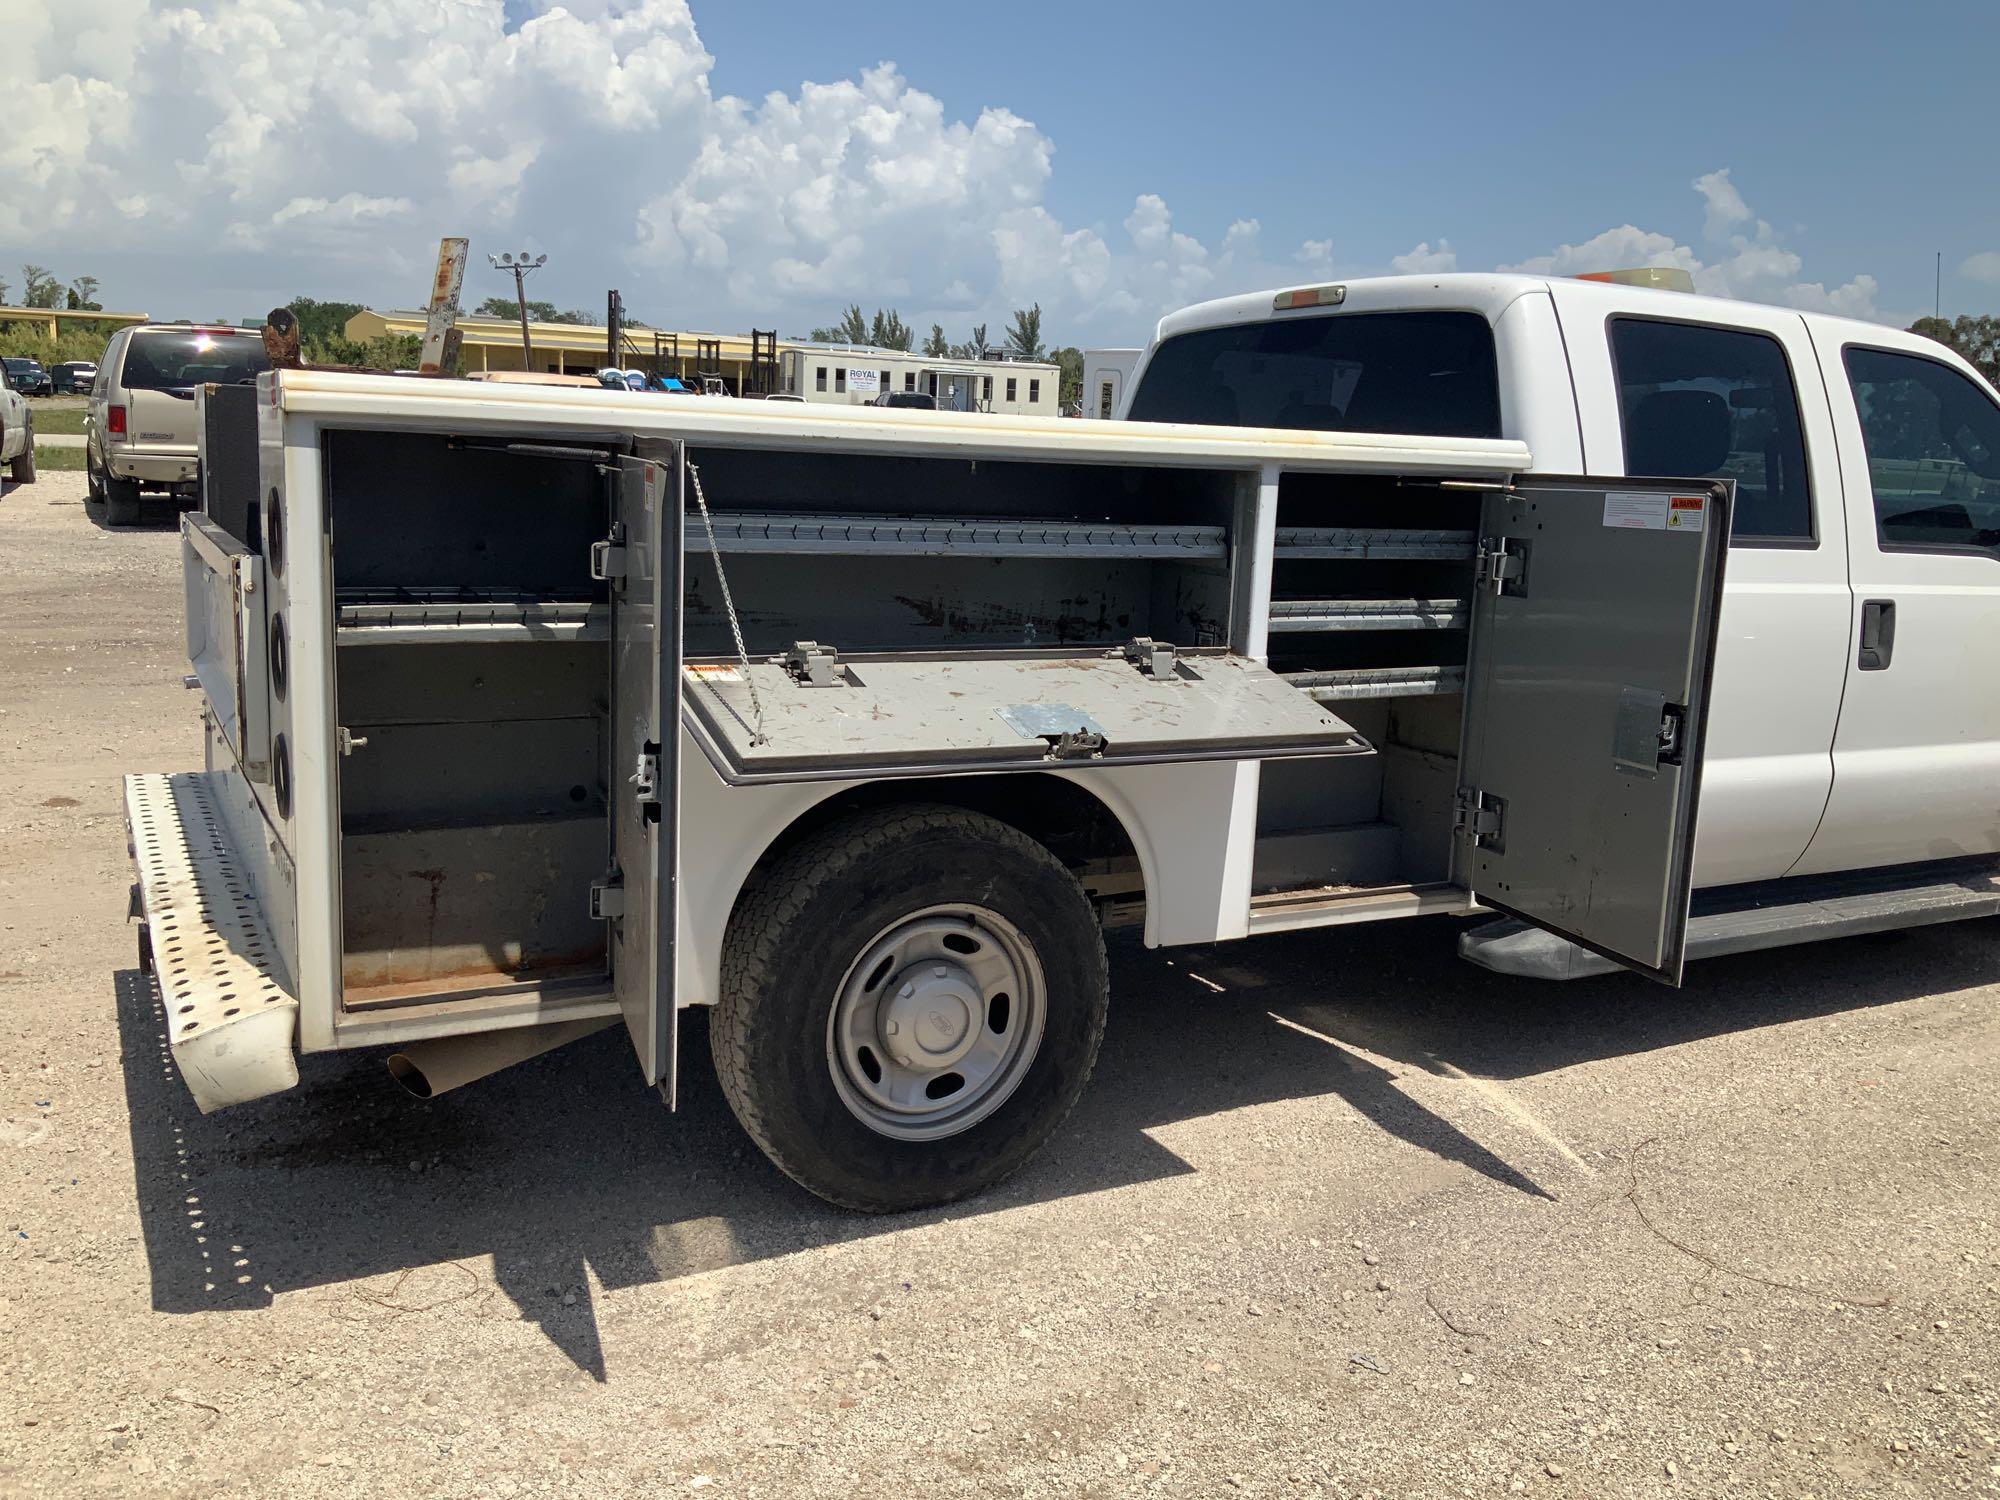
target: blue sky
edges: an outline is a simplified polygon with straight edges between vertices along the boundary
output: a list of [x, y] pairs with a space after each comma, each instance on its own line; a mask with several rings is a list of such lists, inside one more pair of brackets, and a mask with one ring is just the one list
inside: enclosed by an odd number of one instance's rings
[[1806, 259], [1808, 276], [1835, 284], [1865, 272], [1880, 280], [1884, 308], [1930, 311], [1934, 252], [1944, 252], [1946, 311], [2000, 310], [2000, 287], [1959, 279], [1957, 265], [2000, 244], [2000, 181], [1992, 141], [1994, 59], [2000, 56], [2000, 4], [1676, 3], [1350, 5], [1272, 0], [1231, 2], [933, 4], [894, 0], [872, 5], [700, 4], [695, 9], [718, 89], [746, 96], [844, 75], [887, 58], [959, 116], [1001, 102], [1035, 122], [1057, 145], [1047, 204], [1065, 222], [1116, 221], [1139, 191], [1166, 197], [1180, 226], [1208, 240], [1238, 217], [1256, 217], [1277, 241], [1332, 238], [1337, 263], [1377, 267], [1418, 241], [1449, 237], [1467, 270], [1513, 263], [1626, 222], [1696, 240], [1703, 211], [1688, 182], [1718, 167]]
[[1054, 337], [1080, 343], [1139, 342], [1169, 309], [1230, 292], [1412, 270], [1680, 265], [1707, 291], [1904, 322], [1930, 308], [1932, 254], [1943, 251], [1945, 312], [2000, 311], [2000, 211], [1990, 139], [2000, 0], [1882, 4], [1665, 3], [1384, 5], [1014, 0], [812, 0], [370, 0], [363, 27], [351, 0], [126, 0], [116, 26], [103, 23], [104, 0], [9, 10], [10, 126], [0, 134], [0, 281], [26, 262], [98, 277], [111, 304], [165, 316], [252, 316], [295, 294], [401, 307], [420, 299], [440, 234], [472, 237], [476, 297], [501, 289], [483, 268], [488, 249], [548, 252], [535, 296], [591, 310], [617, 285], [635, 314], [668, 327], [803, 332], [854, 300], [963, 335], [1036, 300]]

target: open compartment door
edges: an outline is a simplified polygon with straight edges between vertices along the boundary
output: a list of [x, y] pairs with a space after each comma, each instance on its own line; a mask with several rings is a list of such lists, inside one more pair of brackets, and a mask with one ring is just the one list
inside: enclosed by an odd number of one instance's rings
[[640, 442], [638, 456], [619, 459], [611, 475], [611, 533], [593, 552], [592, 574], [609, 582], [611, 597], [611, 670], [609, 754], [612, 877], [597, 893], [598, 914], [608, 919], [613, 988], [648, 1083], [658, 1084], [671, 1106], [676, 1094], [677, 764], [680, 682], [683, 533], [681, 514], [682, 468], [679, 444]]
[[1483, 902], [1669, 984], [1679, 985], [1684, 954], [1700, 774], [1734, 482], [1522, 477], [1484, 503], [1474, 595], [1457, 812], [1459, 881]]
[[776, 661], [694, 663], [686, 669], [688, 722], [725, 782], [736, 785], [823, 779], [907, 777], [970, 771], [1066, 769], [1198, 760], [1370, 753], [1371, 747], [1354, 729], [1258, 662], [1224, 651], [1185, 652], [1140, 639], [1118, 650], [843, 656], [824, 646], [804, 642]]

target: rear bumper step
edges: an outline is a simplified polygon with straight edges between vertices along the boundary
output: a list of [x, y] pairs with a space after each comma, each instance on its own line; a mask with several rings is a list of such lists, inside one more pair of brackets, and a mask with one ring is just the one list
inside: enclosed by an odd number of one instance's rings
[[219, 773], [137, 774], [125, 777], [126, 816], [143, 917], [148, 924], [156, 974], [166, 1013], [170, 1051], [202, 1113], [294, 1087], [298, 1079], [294, 1042], [299, 1002], [284, 984], [274, 941], [263, 917], [258, 895], [234, 856], [217, 804]]
[[[1986, 862], [1855, 872], [1829, 877], [1807, 877], [1695, 893], [1686, 949], [1689, 960], [2000, 914], [2000, 864]], [[1548, 932], [1510, 918], [1473, 928], [1459, 936], [1459, 956], [1496, 972], [1545, 979], [1572, 979], [1617, 972], [1618, 965]]]

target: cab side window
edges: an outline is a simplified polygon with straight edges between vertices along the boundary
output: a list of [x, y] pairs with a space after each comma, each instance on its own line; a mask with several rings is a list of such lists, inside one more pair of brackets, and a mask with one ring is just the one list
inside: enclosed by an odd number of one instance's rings
[[1917, 355], [1849, 346], [1843, 356], [1862, 427], [1880, 545], [1886, 550], [2000, 550], [2000, 409], [1983, 389], [1957, 369]]
[[1769, 335], [1737, 329], [1624, 317], [1611, 319], [1609, 332], [1619, 394], [1627, 475], [1735, 479], [1738, 493], [1731, 539], [1739, 541], [1810, 545], [1814, 537], [1810, 484], [1798, 397], [1790, 366], [1781, 344]]

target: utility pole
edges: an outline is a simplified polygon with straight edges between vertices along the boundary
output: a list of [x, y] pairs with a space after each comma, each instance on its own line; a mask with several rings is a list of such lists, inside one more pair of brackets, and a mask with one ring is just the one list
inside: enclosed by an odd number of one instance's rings
[[524, 284], [525, 275], [544, 266], [547, 259], [546, 254], [530, 257], [529, 252], [523, 251], [518, 257], [510, 253], [488, 254], [489, 263], [493, 268], [512, 271], [517, 287], [517, 307], [521, 329], [524, 354], [524, 370], [532, 370], [532, 352]]
[[1934, 276], [1934, 319], [1941, 320], [1941, 250], [1936, 253]]

